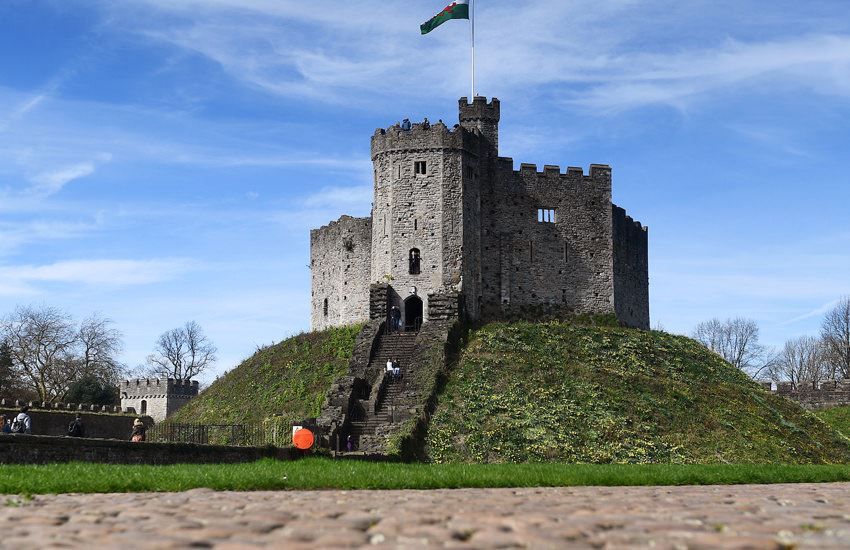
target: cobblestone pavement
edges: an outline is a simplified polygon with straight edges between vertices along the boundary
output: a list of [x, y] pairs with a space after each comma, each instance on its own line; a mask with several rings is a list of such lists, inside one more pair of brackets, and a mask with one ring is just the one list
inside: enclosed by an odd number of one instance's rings
[[616, 488], [486, 489], [417, 491], [223, 492], [195, 490], [182, 493], [39, 496], [30, 501], [7, 500], [0, 514], [0, 545], [4, 548], [55, 548], [59, 547], [154, 548], [209, 547], [224, 549], [251, 548], [263, 545], [284, 548], [348, 547], [413, 548], [429, 545], [462, 548], [523, 547], [542, 548], [610, 548], [643, 547], [668, 548], [850, 548], [850, 484], [806, 484], [796, 485]]

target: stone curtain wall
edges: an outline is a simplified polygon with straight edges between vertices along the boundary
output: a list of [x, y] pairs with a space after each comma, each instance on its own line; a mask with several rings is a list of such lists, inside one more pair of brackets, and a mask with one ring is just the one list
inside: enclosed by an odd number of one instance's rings
[[643, 329], [650, 329], [649, 307], [648, 254], [648, 229], [627, 215], [624, 209], [612, 204], [613, 212], [614, 289], [615, 307], [618, 319], [627, 325]]
[[[133, 422], [137, 415], [114, 414], [85, 412], [79, 412], [85, 427], [87, 437], [107, 439], [128, 440], [131, 434]], [[30, 409], [28, 413], [31, 417], [33, 435], [56, 436], [66, 436], [68, 432], [68, 427], [78, 412], [67, 411]], [[0, 414], [6, 415], [8, 419], [13, 419], [19, 412], [19, 408], [0, 408]], [[153, 425], [153, 420], [149, 417], [143, 417], [148, 426]]]
[[181, 408], [191, 399], [198, 395], [199, 388], [198, 381], [167, 379], [136, 379], [123, 381], [119, 388], [119, 394], [121, 398], [121, 405], [124, 410], [131, 410], [138, 414], [143, 414], [151, 417], [156, 422], [161, 422]]
[[807, 385], [793, 389], [791, 384], [783, 382], [778, 383], [774, 393], [793, 400], [810, 410], [816, 410], [839, 406], [850, 405], [850, 380], [845, 379], [836, 381], [824, 382], [818, 389]]
[[[311, 325], [313, 330], [322, 330], [332, 326], [348, 325], [366, 320], [369, 316], [369, 285], [371, 281], [372, 218], [357, 218], [342, 216], [339, 220], [319, 229], [311, 231], [311, 251], [312, 303]], [[325, 299], [328, 306], [325, 315]]]
[[[581, 168], [568, 168], [565, 174], [557, 166], [547, 166], [539, 173], [535, 165], [523, 164], [519, 171], [514, 171], [512, 158], [500, 158], [498, 164], [492, 200], [483, 213], [483, 286], [486, 317], [519, 316], [535, 311], [602, 314], [614, 312], [611, 200], [611, 168], [603, 165], [591, 165], [589, 176], [584, 174]], [[541, 222], [538, 218], [538, 209], [555, 210], [555, 223]]]
[[35, 464], [64, 463], [73, 461], [118, 464], [147, 464], [234, 463], [251, 462], [266, 458], [272, 458], [284, 460], [294, 458], [292, 450], [269, 447], [257, 448], [215, 446], [188, 444], [179, 444], [119, 441], [82, 438], [16, 435], [0, 435], [0, 464]]

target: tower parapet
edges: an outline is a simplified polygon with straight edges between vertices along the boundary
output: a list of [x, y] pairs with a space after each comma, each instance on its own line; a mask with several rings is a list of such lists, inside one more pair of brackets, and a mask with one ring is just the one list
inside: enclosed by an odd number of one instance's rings
[[413, 124], [410, 130], [404, 130], [397, 124], [385, 129], [377, 129], [372, 138], [371, 150], [373, 161], [378, 156], [384, 153], [410, 151], [422, 151], [448, 149], [463, 150], [473, 153], [477, 152], [478, 136], [459, 126], [451, 130], [444, 124], [439, 122], [427, 126], [421, 123]]
[[495, 97], [488, 103], [486, 97], [476, 96], [470, 104], [465, 96], [459, 99], [459, 117], [460, 125], [468, 130], [476, 129], [489, 140], [494, 158], [498, 153], [498, 127], [500, 119], [500, 101]]

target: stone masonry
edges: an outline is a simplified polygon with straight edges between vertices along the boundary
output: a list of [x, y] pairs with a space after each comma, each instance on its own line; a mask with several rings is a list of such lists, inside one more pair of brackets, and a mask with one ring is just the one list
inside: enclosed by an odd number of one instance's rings
[[136, 414], [149, 416], [156, 422], [161, 422], [185, 405], [189, 400], [198, 395], [199, 385], [198, 381], [184, 380], [169, 379], [142, 379], [126, 380], [121, 383], [119, 387], [122, 409], [127, 410]]
[[461, 297], [463, 314], [472, 321], [488, 321], [543, 312], [561, 314], [616, 314], [623, 324], [640, 328], [649, 328], [647, 229], [611, 202], [611, 167], [592, 164], [587, 174], [582, 168], [546, 166], [540, 172], [535, 165], [523, 164], [515, 171], [513, 159], [498, 156], [499, 100], [476, 97], [471, 102], [461, 97], [458, 125], [416, 123], [407, 131], [397, 124], [374, 132], [371, 148], [374, 171], [374, 197], [371, 217], [360, 219], [347, 217], [311, 232], [312, 306], [312, 329], [355, 323], [370, 318], [369, 286], [379, 283], [388, 284], [388, 304], [399, 307], [406, 327], [429, 321], [429, 297], [456, 293]]

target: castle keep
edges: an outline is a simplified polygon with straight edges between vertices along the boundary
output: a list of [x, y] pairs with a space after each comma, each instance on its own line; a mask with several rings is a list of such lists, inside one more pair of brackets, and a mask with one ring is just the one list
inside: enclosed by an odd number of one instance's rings
[[156, 422], [161, 422], [181, 408], [199, 393], [199, 381], [167, 378], [160, 379], [135, 379], [122, 381], [119, 387], [122, 409], [132, 411], [136, 414], [149, 416]]
[[[592, 164], [587, 174], [582, 168], [526, 165], [515, 171], [513, 159], [498, 156], [500, 101], [476, 96], [471, 103], [465, 97], [459, 101], [459, 124], [449, 129], [445, 124], [414, 124], [408, 129], [398, 125], [375, 131], [370, 148], [375, 173], [373, 209], [370, 218], [344, 217], [311, 233], [312, 325], [314, 330], [381, 317], [393, 304], [400, 309], [404, 326], [412, 329], [445, 312], [446, 296], [455, 301], [455, 310], [471, 320], [482, 321], [547, 314], [615, 314], [624, 325], [649, 329], [647, 230], [612, 202], [611, 167]], [[388, 303], [375, 307], [375, 283], [383, 283], [380, 298]]]

